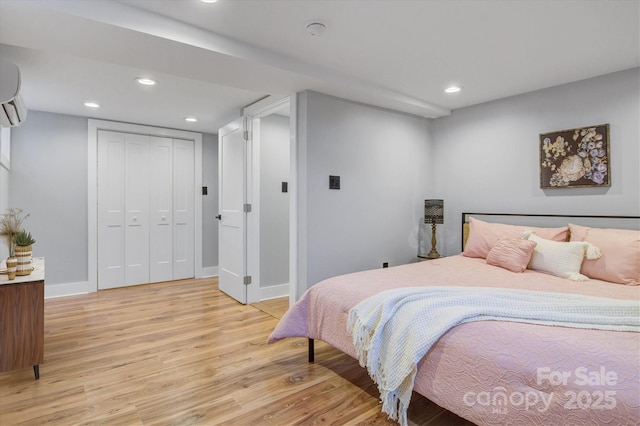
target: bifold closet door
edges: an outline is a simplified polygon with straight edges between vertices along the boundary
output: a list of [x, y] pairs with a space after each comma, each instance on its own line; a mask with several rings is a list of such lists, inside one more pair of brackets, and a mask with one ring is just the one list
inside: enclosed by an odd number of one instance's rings
[[150, 189], [149, 193], [150, 211], [150, 282], [168, 281], [173, 279], [173, 165], [173, 144], [171, 138], [152, 137], [150, 143]]
[[135, 285], [149, 282], [149, 165], [149, 139], [146, 135], [126, 135], [125, 182], [125, 285]]
[[98, 143], [98, 288], [105, 289], [149, 282], [149, 189], [148, 170], [149, 140], [148, 136], [106, 131], [99, 131]]
[[194, 163], [195, 147], [193, 141], [107, 131], [99, 131], [98, 138], [98, 288], [103, 289], [194, 277], [195, 273], [195, 233], [194, 214], [195, 192]]
[[98, 289], [104, 289], [123, 286], [125, 281], [124, 241], [124, 194], [125, 172], [125, 151], [126, 143], [124, 134], [115, 132], [99, 131], [98, 136], [98, 230]]
[[195, 182], [193, 170], [195, 166], [194, 161], [195, 147], [193, 141], [173, 139], [173, 212], [174, 216], [173, 237], [173, 279], [193, 278], [195, 274], [194, 257], [195, 230], [194, 217], [194, 204]]

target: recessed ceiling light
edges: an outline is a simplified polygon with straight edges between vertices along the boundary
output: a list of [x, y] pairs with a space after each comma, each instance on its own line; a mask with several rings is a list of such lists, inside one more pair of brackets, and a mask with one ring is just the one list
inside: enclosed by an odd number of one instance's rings
[[200, 0], [201, 2], [206, 3], [215, 3], [219, 0]]
[[452, 85], [448, 87], [445, 90], [446, 93], [457, 93], [461, 91], [462, 90], [462, 86], [456, 85]]
[[98, 108], [101, 106], [98, 103], [94, 102], [86, 102], [83, 104], [87, 107], [92, 108]]
[[151, 86], [156, 84], [156, 81], [152, 79], [143, 77], [139, 77], [135, 79], [138, 83], [144, 85]]
[[186, 116], [185, 121], [190, 122], [197, 122], [198, 120], [197, 118], [193, 117], [187, 117]]

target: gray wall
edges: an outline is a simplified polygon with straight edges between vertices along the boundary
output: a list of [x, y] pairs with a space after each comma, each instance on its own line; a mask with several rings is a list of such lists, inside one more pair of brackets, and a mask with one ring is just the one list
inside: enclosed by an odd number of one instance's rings
[[[450, 116], [431, 120], [396, 113], [311, 92], [303, 92], [298, 96], [299, 132], [298, 148], [299, 198], [299, 292], [329, 276], [377, 267], [387, 260], [391, 265], [409, 262], [416, 253], [418, 227], [425, 198], [443, 198], [445, 202], [445, 224], [438, 227], [438, 251], [442, 254], [460, 253], [460, 214], [464, 211], [599, 215], [640, 215], [640, 70], [636, 68], [612, 74], [456, 110]], [[539, 189], [539, 133], [604, 123], [610, 123], [611, 188]], [[328, 189], [328, 175], [341, 175], [343, 188], [338, 191]]]
[[[418, 228], [425, 198], [445, 198], [445, 224], [438, 227], [439, 251], [445, 255], [460, 252], [460, 212], [465, 211], [639, 215], [640, 211], [640, 72], [638, 68], [457, 110], [450, 117], [428, 120], [356, 103], [313, 92], [302, 92], [298, 98], [299, 262], [300, 290], [333, 275], [380, 267], [383, 261], [393, 265], [410, 262], [416, 254]], [[47, 284], [87, 281], [87, 118], [31, 111], [27, 121], [12, 130], [11, 163], [9, 206], [20, 207], [32, 215], [25, 224], [37, 240], [33, 254], [47, 257]], [[610, 188], [539, 190], [538, 135], [545, 132], [610, 122], [612, 186]], [[217, 265], [217, 224], [208, 219], [217, 212], [217, 137], [204, 134], [203, 153], [203, 180], [211, 195], [203, 199], [203, 266]], [[328, 190], [328, 175], [341, 175], [342, 190]]]
[[[640, 108], [640, 72], [638, 68], [546, 89], [454, 111], [451, 116], [433, 120], [433, 164], [436, 194], [445, 200], [445, 224], [442, 230], [446, 242], [445, 253], [452, 254], [460, 251], [460, 213], [464, 211], [483, 212], [540, 213], [548, 214], [640, 215], [640, 132], [639, 128]], [[610, 123], [610, 146], [611, 188], [570, 188], [542, 190], [539, 186], [539, 134], [554, 131]]]
[[218, 220], [214, 218], [218, 213], [218, 136], [213, 134], [203, 134], [202, 151], [202, 174], [203, 186], [208, 187], [208, 196], [203, 196], [202, 203], [202, 230], [203, 234], [202, 249], [202, 263], [204, 268], [213, 267], [218, 267]]
[[[344, 273], [381, 267], [383, 262], [395, 265], [410, 262], [417, 254], [418, 223], [423, 214], [424, 199], [428, 197], [433, 187], [429, 168], [431, 162], [430, 137], [425, 119], [348, 101], [314, 92], [304, 92], [299, 95], [298, 162], [299, 184], [303, 194], [299, 194], [299, 231], [300, 256], [298, 268], [300, 283], [299, 290], [312, 285], [325, 278]], [[341, 190], [329, 190], [329, 175], [341, 176]]]
[[88, 243], [87, 194], [87, 118], [34, 111], [29, 111], [28, 119], [18, 127], [12, 128], [10, 193], [9, 206], [20, 208], [31, 215], [23, 224], [25, 229], [31, 232], [36, 240], [33, 250], [33, 256], [46, 258], [46, 285], [86, 282], [88, 278]]
[[[87, 118], [29, 110], [28, 119], [18, 127], [12, 128], [11, 140], [11, 165], [9, 195], [9, 206], [21, 208], [31, 215], [24, 224], [26, 229], [31, 231], [37, 241], [34, 247], [34, 256], [46, 258], [47, 279], [45, 285], [68, 284], [88, 281], [88, 271], [87, 154], [88, 123]], [[211, 194], [203, 199], [203, 266], [217, 266], [217, 224], [204, 215], [217, 210], [217, 136], [204, 134], [203, 139], [203, 181], [209, 188]]]
[[289, 182], [290, 157], [289, 152], [290, 139], [289, 118], [283, 116], [271, 115], [260, 119], [260, 268], [260, 286], [265, 287], [289, 283], [289, 193], [283, 193], [281, 189], [282, 182]]

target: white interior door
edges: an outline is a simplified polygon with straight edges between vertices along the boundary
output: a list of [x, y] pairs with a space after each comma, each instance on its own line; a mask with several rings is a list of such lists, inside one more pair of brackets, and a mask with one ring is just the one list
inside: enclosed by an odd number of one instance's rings
[[98, 263], [98, 289], [103, 289], [178, 279], [191, 278], [195, 276], [195, 146], [194, 141], [101, 130], [98, 134], [97, 196], [98, 200]]
[[99, 260], [98, 271], [99, 289], [105, 289], [149, 282], [149, 263], [148, 178], [148, 153], [149, 143], [148, 136], [105, 131], [100, 131], [98, 149], [99, 153], [98, 176], [98, 256]]
[[153, 137], [150, 144], [150, 177], [149, 181], [150, 239], [150, 282], [169, 281], [173, 279], [173, 185], [172, 173], [173, 165], [173, 155], [172, 142], [171, 138]]
[[135, 285], [149, 282], [149, 137], [145, 135], [128, 134], [124, 136], [126, 141], [125, 154], [125, 250], [125, 285]]
[[124, 133], [105, 131], [98, 131], [98, 165], [97, 169], [98, 181], [98, 227], [97, 231], [98, 247], [98, 289], [105, 289], [123, 286], [125, 280], [125, 263], [124, 250], [125, 226], [124, 197], [125, 175], [125, 150], [126, 142]]
[[182, 279], [194, 277], [194, 196], [195, 191], [194, 184], [194, 141], [181, 140], [173, 139], [173, 213], [174, 217], [173, 236], [173, 279]]
[[[88, 266], [89, 272], [87, 289], [91, 292], [101, 289], [125, 286], [127, 282], [126, 271], [143, 270], [141, 258], [143, 254], [148, 257], [148, 282], [173, 280], [174, 252], [178, 264], [186, 265], [186, 257], [190, 258], [189, 265], [182, 269], [184, 277], [202, 277], [202, 200], [197, 191], [202, 183], [202, 164], [199, 160], [202, 155], [202, 134], [130, 124], [89, 119], [87, 166], [88, 172]], [[138, 234], [145, 226], [148, 234], [147, 249], [137, 253], [127, 242], [127, 228]], [[128, 140], [135, 145], [138, 137], [149, 141], [146, 155], [142, 147], [127, 146]], [[187, 232], [178, 232], [178, 244], [173, 229], [176, 218], [174, 203], [177, 209], [179, 228], [191, 230]], [[178, 141], [175, 149], [187, 153], [188, 158], [174, 153], [174, 141]], [[173, 190], [180, 190], [184, 195], [175, 200]], [[125, 192], [134, 204], [126, 205]], [[174, 181], [174, 157], [178, 158], [175, 165], [177, 174]], [[138, 281], [131, 272], [129, 282]], [[186, 206], [184, 200], [191, 200], [192, 206]], [[135, 185], [143, 181], [146, 189]], [[181, 175], [185, 170], [189, 170], [189, 176]], [[144, 206], [146, 196], [148, 205]], [[128, 161], [128, 152], [132, 156]], [[141, 212], [146, 209], [146, 216]]]
[[246, 224], [246, 216], [244, 212], [246, 179], [246, 142], [244, 138], [244, 118], [240, 118], [227, 125], [219, 130], [219, 274], [219, 289], [243, 304], [247, 302], [247, 291], [244, 279], [246, 272], [246, 240], [245, 236]]

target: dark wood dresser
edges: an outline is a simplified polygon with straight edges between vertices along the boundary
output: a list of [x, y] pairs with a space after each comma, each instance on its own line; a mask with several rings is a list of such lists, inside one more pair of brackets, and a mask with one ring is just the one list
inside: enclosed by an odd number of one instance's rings
[[39, 365], [44, 361], [44, 258], [33, 258], [34, 271], [30, 275], [17, 277], [9, 282], [7, 275], [0, 275], [0, 372], [24, 368], [33, 367], [35, 378], [39, 380]]

